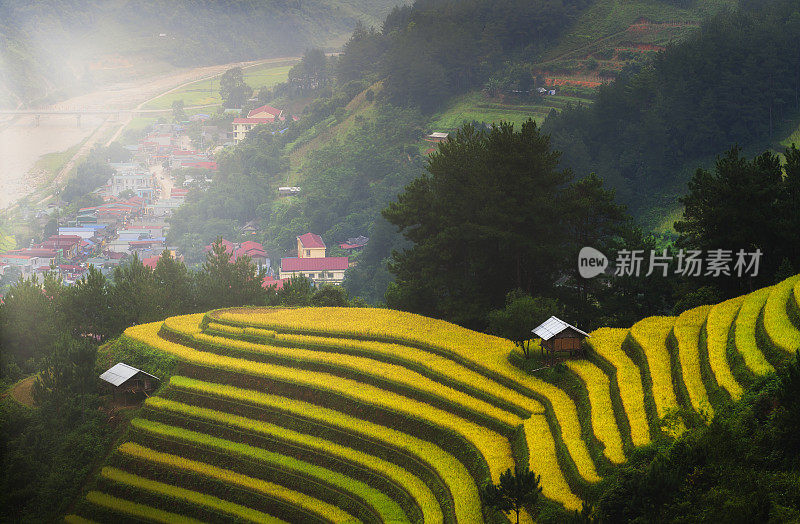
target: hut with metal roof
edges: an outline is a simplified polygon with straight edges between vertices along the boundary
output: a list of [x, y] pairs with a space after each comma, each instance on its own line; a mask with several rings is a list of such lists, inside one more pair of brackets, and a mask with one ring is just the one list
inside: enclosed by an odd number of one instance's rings
[[112, 386], [115, 398], [122, 396], [142, 394], [146, 396], [156, 390], [160, 382], [159, 378], [146, 372], [124, 363], [118, 363], [99, 376], [100, 378]]
[[570, 356], [583, 351], [582, 346], [582, 341], [589, 336], [587, 333], [568, 323], [552, 315], [550, 318], [532, 330], [533, 334], [541, 339], [541, 346], [543, 350], [554, 356], [558, 353], [563, 353], [568, 352]]

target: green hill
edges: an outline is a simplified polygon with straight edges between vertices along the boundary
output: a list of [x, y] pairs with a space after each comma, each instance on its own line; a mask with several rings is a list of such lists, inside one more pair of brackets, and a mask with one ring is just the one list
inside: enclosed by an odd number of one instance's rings
[[800, 278], [799, 274], [773, 286], [720, 304], [698, 307], [675, 317], [651, 317], [627, 329], [601, 328], [590, 333], [588, 357], [568, 360], [564, 369], [527, 373], [512, 363], [520, 359], [512, 342], [421, 316], [384, 309], [332, 308], [277, 309], [243, 308], [176, 317], [130, 328], [105, 350], [105, 365], [123, 355], [145, 369], [155, 354], [175, 359], [172, 375], [135, 416], [121, 446], [113, 453], [71, 518], [107, 521], [123, 518], [177, 519], [315, 522], [494, 522], [497, 516], [482, 511], [477, 489], [509, 467], [527, 464], [541, 476], [546, 504], [539, 521], [563, 519], [562, 509], [575, 510], [596, 491], [598, 481], [663, 434], [680, 435], [683, 422], [665, 426], [661, 421], [680, 410], [712, 416], [800, 348]]

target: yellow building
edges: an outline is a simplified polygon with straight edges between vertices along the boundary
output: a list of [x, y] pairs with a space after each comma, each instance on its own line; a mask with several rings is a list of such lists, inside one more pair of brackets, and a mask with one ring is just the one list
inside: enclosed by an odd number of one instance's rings
[[307, 233], [297, 237], [297, 254], [298, 258], [326, 258], [326, 246], [320, 236], [312, 233]]

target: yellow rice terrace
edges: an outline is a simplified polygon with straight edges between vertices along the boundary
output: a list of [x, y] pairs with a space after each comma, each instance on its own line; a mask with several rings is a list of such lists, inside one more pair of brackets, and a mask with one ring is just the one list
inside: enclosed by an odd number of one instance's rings
[[[651, 317], [627, 329], [602, 328], [589, 334], [587, 354], [561, 365], [559, 375], [525, 372], [518, 365], [513, 342], [417, 315], [383, 309], [347, 308], [238, 308], [177, 317], [128, 328], [110, 351], [174, 358], [174, 372], [137, 412], [127, 434], [67, 521], [146, 520], [160, 522], [369, 522], [461, 523], [504, 522], [504, 517], [481, 507], [480, 489], [510, 468], [526, 466], [540, 476], [546, 508], [553, 512], [578, 510], [604, 475], [662, 433], [680, 434], [682, 424], [665, 425], [662, 421], [681, 408], [712, 417], [718, 407], [741, 396], [744, 388], [800, 348], [800, 275], [776, 285], [733, 300], [692, 309], [676, 317]], [[533, 521], [524, 511], [520, 521]]]

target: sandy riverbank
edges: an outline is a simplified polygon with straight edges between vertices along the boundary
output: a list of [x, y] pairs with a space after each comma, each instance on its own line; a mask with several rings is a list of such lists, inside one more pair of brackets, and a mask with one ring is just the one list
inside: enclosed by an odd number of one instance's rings
[[20, 198], [28, 194], [44, 181], [35, 173], [30, 173], [36, 162], [42, 155], [65, 151], [84, 140], [103, 122], [104, 118], [95, 116], [82, 118], [81, 127], [77, 128], [75, 116], [49, 115], [41, 118], [39, 127], [35, 127], [33, 117], [27, 116], [16, 118], [12, 124], [0, 124], [0, 209], [6, 208]]

